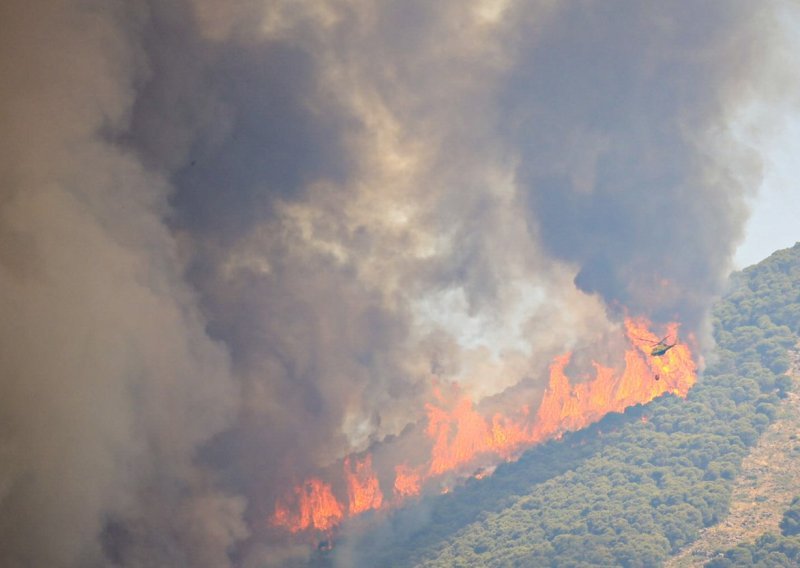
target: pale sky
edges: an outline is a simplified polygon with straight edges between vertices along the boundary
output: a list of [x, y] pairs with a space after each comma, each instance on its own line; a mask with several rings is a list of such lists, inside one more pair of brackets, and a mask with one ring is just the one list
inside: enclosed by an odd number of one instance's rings
[[743, 243], [739, 246], [734, 259], [738, 269], [759, 262], [777, 250], [793, 246], [800, 238], [800, 188], [797, 181], [800, 177], [800, 115], [796, 102], [796, 78], [792, 70], [800, 68], [800, 12], [794, 2], [779, 3], [777, 20], [782, 26], [785, 40], [776, 51], [776, 60], [790, 76], [783, 75], [782, 87], [776, 90], [784, 92], [756, 113], [766, 119], [765, 128], [751, 130], [751, 135], [746, 137], [759, 153], [763, 162], [763, 178], [757, 194], [751, 204], [751, 213]]
[[769, 139], [759, 144], [764, 164], [764, 177], [757, 196], [753, 201], [751, 215], [747, 226], [745, 239], [736, 252], [735, 263], [739, 269], [759, 262], [777, 250], [793, 246], [800, 238], [800, 188], [797, 183], [800, 178], [800, 116], [795, 116], [784, 124], [782, 128]]

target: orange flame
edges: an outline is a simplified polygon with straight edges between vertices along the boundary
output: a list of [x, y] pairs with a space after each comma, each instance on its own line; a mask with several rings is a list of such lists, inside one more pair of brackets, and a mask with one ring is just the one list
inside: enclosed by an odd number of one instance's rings
[[475, 410], [471, 401], [467, 398], [463, 398], [457, 404], [454, 410], [450, 413], [443, 409], [427, 403], [428, 423], [427, 432], [428, 436], [434, 439], [434, 443], [428, 476], [435, 476], [454, 469], [472, 459], [478, 454], [491, 449], [493, 440], [491, 432], [483, 417]]
[[529, 408], [526, 404], [523, 408], [519, 419], [515, 420], [496, 412], [492, 419], [492, 436], [493, 440], [492, 449], [504, 458], [509, 459], [513, 457], [514, 450], [520, 447], [530, 445], [537, 441], [534, 437], [529, 422]]
[[311, 528], [323, 531], [329, 531], [343, 519], [342, 507], [332, 493], [331, 486], [318, 479], [313, 478], [308, 480], [294, 490], [298, 512], [294, 516], [290, 513], [287, 505], [278, 501], [276, 505], [275, 512], [272, 523], [277, 526], [282, 526], [293, 532], [297, 532]]
[[383, 495], [380, 489], [378, 481], [372, 470], [372, 460], [371, 455], [367, 455], [362, 462], [355, 461], [353, 468], [349, 457], [344, 460], [344, 468], [349, 494], [349, 512], [351, 516], [371, 509], [376, 509], [381, 507], [383, 500]]
[[[594, 363], [594, 379], [572, 385], [565, 371], [571, 359], [571, 352], [558, 356], [551, 362], [549, 383], [536, 414], [532, 415], [527, 404], [510, 417], [497, 412], [490, 420], [480, 414], [470, 399], [462, 396], [449, 411], [439, 387], [434, 389], [435, 403], [426, 403], [427, 423], [425, 433], [432, 441], [430, 460], [415, 469], [403, 463], [395, 467], [394, 504], [419, 494], [425, 481], [451, 471], [461, 470], [482, 455], [495, 456], [509, 461], [526, 448], [550, 438], [559, 438], [566, 432], [584, 428], [610, 412], [621, 412], [629, 406], [647, 403], [667, 392], [684, 398], [696, 380], [696, 368], [689, 346], [677, 342], [660, 356], [652, 355], [653, 347], [660, 339], [649, 330], [647, 320], [626, 318], [625, 331], [631, 347], [624, 354], [624, 368], [620, 371]], [[317, 479], [312, 479], [293, 490], [297, 513], [292, 514], [283, 501], [277, 503], [272, 523], [295, 532], [308, 529], [328, 531], [343, 519], [344, 513], [330, 486]], [[371, 455], [367, 455], [362, 461], [349, 457], [344, 460], [344, 473], [348, 489], [350, 515], [356, 515], [370, 509], [378, 509], [385, 505], [377, 477], [373, 471]], [[667, 327], [668, 337], [677, 337], [678, 323]]]
[[395, 473], [394, 492], [397, 499], [401, 500], [407, 497], [418, 495], [421, 491], [422, 479], [422, 473], [418, 470], [412, 468], [405, 464], [400, 464], [395, 467]]
[[[645, 320], [626, 319], [625, 325], [627, 337], [635, 347], [625, 352], [625, 367], [620, 377], [613, 370], [595, 363], [596, 376], [594, 380], [572, 386], [563, 371], [571, 358], [569, 353], [556, 358], [551, 366], [550, 384], [544, 396], [537, 415], [537, 431], [546, 437], [559, 432], [580, 429], [597, 420], [609, 412], [620, 412], [631, 405], [647, 403], [667, 392], [684, 398], [696, 380], [696, 367], [687, 344], [677, 344], [663, 355], [657, 357], [649, 355], [653, 345], [659, 339], [648, 330]], [[676, 334], [678, 325], [670, 324], [670, 334]]]

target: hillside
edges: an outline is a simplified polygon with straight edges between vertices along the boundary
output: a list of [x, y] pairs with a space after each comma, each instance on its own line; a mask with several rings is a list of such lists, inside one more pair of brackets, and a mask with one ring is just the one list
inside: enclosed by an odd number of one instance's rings
[[764, 532], [777, 533], [784, 513], [789, 506], [794, 496], [800, 493], [800, 442], [797, 437], [800, 430], [800, 364], [797, 351], [793, 351], [793, 367], [789, 372], [793, 379], [792, 390], [779, 406], [777, 417], [742, 463], [741, 471], [734, 482], [729, 515], [720, 523], [701, 531], [700, 538], [665, 563], [665, 568], [692, 568], [702, 566], [720, 550], [744, 543], [752, 543]]
[[745, 459], [780, 415], [782, 405], [791, 388], [789, 350], [797, 343], [800, 324], [800, 243], [732, 277], [730, 290], [714, 309], [714, 333], [718, 344], [700, 381], [684, 401], [668, 395], [647, 406], [628, 409], [624, 415], [609, 415], [598, 424], [527, 452], [518, 462], [500, 467], [492, 477], [473, 481], [451, 493], [405, 508], [359, 536], [338, 542], [334, 553], [321, 552], [313, 563], [332, 566], [338, 559], [367, 566], [515, 566], [651, 566], [661, 564], [693, 542], [707, 529], [726, 519], [733, 503], [736, 512], [751, 469], [742, 476], [743, 462], [748, 469], [758, 458]]

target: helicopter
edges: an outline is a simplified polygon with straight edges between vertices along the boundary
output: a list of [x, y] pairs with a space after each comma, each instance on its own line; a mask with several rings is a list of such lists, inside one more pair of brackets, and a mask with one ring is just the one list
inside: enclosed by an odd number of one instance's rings
[[666, 341], [669, 336], [668, 335], [661, 339], [657, 342], [653, 342], [649, 340], [644, 340], [655, 344], [650, 351], [650, 356], [659, 357], [665, 355], [669, 350], [677, 345], [677, 340], [671, 344], [667, 343]]

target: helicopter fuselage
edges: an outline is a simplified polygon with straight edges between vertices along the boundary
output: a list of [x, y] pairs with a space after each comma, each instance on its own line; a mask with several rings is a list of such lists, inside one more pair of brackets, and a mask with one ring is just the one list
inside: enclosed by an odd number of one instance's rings
[[666, 354], [670, 349], [677, 344], [666, 345], [668, 344], [661, 344], [655, 346], [651, 351], [651, 356], [662, 356]]

